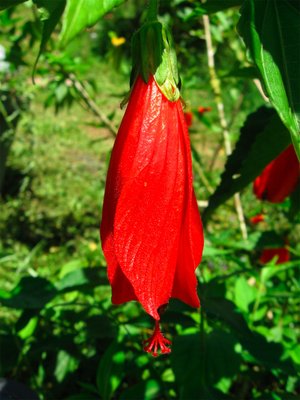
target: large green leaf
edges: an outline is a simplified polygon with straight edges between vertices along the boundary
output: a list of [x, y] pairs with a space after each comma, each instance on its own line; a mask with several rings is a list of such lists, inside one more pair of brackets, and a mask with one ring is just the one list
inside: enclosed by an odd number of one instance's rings
[[37, 56], [34, 67], [35, 68], [39, 59], [40, 55], [45, 51], [46, 45], [59, 21], [62, 15], [66, 5], [66, 0], [50, 0], [52, 1], [44, 0], [34, 0], [34, 1], [39, 9], [41, 17], [42, 23], [42, 36], [38, 55]]
[[209, 200], [209, 204], [203, 214], [203, 220], [206, 222], [208, 218], [215, 209], [254, 180], [262, 171], [266, 165], [279, 155], [290, 143], [290, 137], [289, 132], [273, 109], [262, 107], [255, 112], [249, 115], [244, 125], [241, 130], [240, 138], [233, 152], [228, 159], [224, 171], [222, 175], [220, 184], [212, 195]]
[[299, 3], [289, 0], [245, 0], [241, 12], [241, 17], [238, 26], [239, 33], [242, 36], [254, 62], [259, 70], [264, 87], [266, 92], [284, 124], [290, 131], [293, 143], [300, 160], [300, 43], [300, 16]]
[[126, 0], [67, 0], [67, 4], [65, 12], [63, 18], [63, 25], [60, 40], [62, 46], [66, 45], [69, 41], [75, 37], [79, 32], [85, 28], [94, 24], [104, 15], [108, 12], [112, 10], [115, 6], [119, 5]]
[[16, 5], [23, 3], [28, 0], [0, 0], [0, 10], [3, 10]]

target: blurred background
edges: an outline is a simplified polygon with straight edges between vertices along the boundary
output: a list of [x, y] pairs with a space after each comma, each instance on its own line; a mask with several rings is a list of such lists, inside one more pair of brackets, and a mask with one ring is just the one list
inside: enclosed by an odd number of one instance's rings
[[[197, 272], [202, 306], [200, 312], [173, 300], [163, 318], [163, 330], [174, 338], [173, 354], [155, 359], [142, 351], [142, 341], [150, 334], [152, 323], [139, 305], [133, 302], [117, 307], [111, 305], [110, 290], [106, 276], [106, 266], [99, 239], [99, 227], [106, 174], [111, 148], [124, 111], [119, 105], [128, 94], [131, 65], [131, 36], [144, 18], [144, 1], [132, 0], [116, 8], [91, 28], [87, 29], [61, 50], [57, 44], [58, 32], [54, 33], [35, 67], [41, 36], [40, 11], [30, 1], [0, 12], [0, 257], [0, 376], [22, 382], [45, 400], [140, 399], [297, 399], [300, 394], [299, 376], [300, 360], [299, 277], [300, 243], [299, 213], [295, 209], [295, 200], [288, 199], [279, 205], [264, 203], [254, 198], [251, 184], [240, 194], [248, 240], [243, 237], [233, 199], [221, 206], [207, 222], [204, 258]], [[160, 16], [172, 29], [178, 57], [185, 111], [191, 120], [189, 129], [192, 144], [194, 184], [201, 212], [218, 184], [227, 158], [215, 95], [208, 66], [203, 21], [192, 1], [161, 1]], [[237, 7], [210, 15], [210, 32], [215, 51], [214, 60], [231, 143], [233, 147], [247, 116], [266, 103], [253, 81], [255, 73], [248, 61], [243, 44], [236, 31], [239, 14]], [[285, 249], [284, 258], [262, 259], [263, 250], [270, 247]]]

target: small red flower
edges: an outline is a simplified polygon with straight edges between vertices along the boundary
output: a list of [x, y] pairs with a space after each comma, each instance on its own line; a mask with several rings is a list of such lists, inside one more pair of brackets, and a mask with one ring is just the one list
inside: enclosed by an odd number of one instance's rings
[[179, 299], [193, 307], [199, 307], [200, 303], [197, 293], [197, 282], [195, 271], [201, 259], [203, 247], [203, 234], [201, 221], [192, 184], [192, 171], [189, 136], [180, 100], [170, 101], [163, 94], [151, 75], [147, 84], [139, 76], [134, 85], [124, 117], [121, 124], [112, 153], [107, 178], [103, 209], [101, 228], [102, 247], [108, 264], [108, 277], [112, 287], [112, 303], [119, 304], [133, 300], [139, 301], [145, 310], [156, 322], [153, 335], [145, 344], [145, 350], [155, 355], [167, 352], [169, 342], [160, 332], [158, 322], [160, 318], [159, 309], [168, 303], [171, 297]]
[[207, 112], [209, 112], [213, 109], [211, 107], [207, 107], [199, 106], [198, 109], [199, 114], [201, 114], [201, 115]]
[[253, 224], [257, 224], [264, 221], [265, 220], [265, 216], [262, 214], [258, 214], [250, 218], [250, 222]]
[[263, 171], [255, 180], [253, 186], [253, 190], [257, 198], [262, 200], [266, 200], [273, 203], [281, 203], [292, 193], [298, 184], [300, 175], [299, 162], [296, 154], [292, 145], [290, 145], [275, 159], [270, 163], [267, 166]]
[[186, 123], [188, 127], [188, 128], [192, 125], [193, 117], [193, 113], [188, 111], [183, 113], [185, 114], [184, 115]]
[[259, 259], [259, 261], [263, 264], [265, 264], [272, 260], [273, 258], [277, 257], [276, 264], [281, 264], [289, 261], [290, 259], [290, 254], [288, 250], [286, 248], [282, 247], [283, 248], [272, 248], [264, 249]]

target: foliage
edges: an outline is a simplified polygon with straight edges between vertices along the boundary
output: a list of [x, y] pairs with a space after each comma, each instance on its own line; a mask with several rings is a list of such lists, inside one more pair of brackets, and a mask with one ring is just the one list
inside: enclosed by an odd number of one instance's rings
[[[290, 130], [295, 149], [300, 160], [299, 115], [299, 92], [300, 72], [297, 63], [300, 46], [298, 39], [300, 32], [299, 20], [300, 16], [299, 4], [294, 1], [287, 0], [270, 2], [264, 0], [257, 2], [253, 0], [246, 0], [243, 4], [241, 11], [241, 18], [239, 24], [239, 30], [244, 39], [254, 61], [261, 75], [266, 92], [283, 122]], [[285, 29], [288, 23], [290, 29]]]
[[[13, 127], [14, 140], [10, 148], [1, 200], [0, 227], [0, 375], [23, 383], [35, 390], [41, 399], [213, 399], [298, 399], [300, 392], [299, 297], [300, 251], [299, 186], [290, 198], [279, 204], [262, 203], [253, 196], [251, 182], [273, 158], [290, 143], [290, 133], [296, 148], [298, 142], [299, 62], [297, 58], [299, 19], [297, 1], [211, 0], [205, 3], [181, 0], [161, 1], [161, 19], [173, 28], [187, 110], [194, 113], [190, 130], [193, 152], [195, 186], [198, 200], [209, 202], [203, 213], [206, 224], [204, 256], [197, 273], [201, 303], [200, 312], [172, 299], [163, 317], [163, 331], [174, 339], [172, 354], [154, 359], [142, 351], [142, 340], [148, 336], [152, 323], [135, 302], [116, 307], [111, 304], [105, 261], [100, 249], [98, 230], [108, 157], [113, 144], [113, 128], [119, 124], [123, 112], [118, 107], [129, 89], [130, 59], [130, 42], [133, 32], [145, 18], [143, 1], [102, 0], [99, 8], [93, 7], [94, 0], [88, 0], [92, 14], [78, 1], [0, 0], [1, 40], [6, 49], [6, 60], [10, 65], [1, 84], [1, 96], [5, 89], [25, 100], [26, 107], [20, 111], [18, 125]], [[215, 52], [216, 68], [223, 92], [224, 106], [231, 138], [236, 144], [232, 155], [227, 158], [223, 150], [223, 139], [214, 98], [209, 82], [202, 16], [209, 12]], [[238, 221], [230, 197], [240, 191], [249, 236], [247, 240], [241, 240]], [[278, 265], [274, 259], [264, 266], [259, 260], [263, 249], [283, 247], [289, 251], [290, 261]], [[273, 108], [263, 105], [263, 100], [252, 83], [252, 78], [259, 78]], [[265, 216], [256, 226], [249, 219], [257, 214]], [[213, 109], [204, 114], [197, 111], [200, 106]], [[237, 24], [246, 49], [234, 29]], [[34, 76], [36, 86], [32, 86], [31, 77], [36, 60]], [[254, 64], [249, 64], [247, 50]]]

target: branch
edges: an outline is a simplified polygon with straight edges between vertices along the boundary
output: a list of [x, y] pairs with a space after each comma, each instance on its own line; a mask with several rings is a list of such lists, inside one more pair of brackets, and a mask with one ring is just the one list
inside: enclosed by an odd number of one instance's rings
[[[210, 30], [210, 26], [209, 17], [204, 14], [203, 19], [205, 37], [207, 49], [208, 63], [211, 85], [215, 96], [215, 100], [217, 107], [219, 118], [220, 123], [222, 130], [226, 155], [228, 156], [231, 154], [232, 150], [229, 131], [228, 130], [228, 124], [225, 116], [224, 105], [222, 98], [222, 94], [220, 81], [216, 73], [214, 57], [214, 53], [211, 34]], [[236, 210], [243, 239], [246, 240], [248, 237], [247, 229], [241, 201], [239, 193], [235, 193], [234, 198], [234, 202]]]

